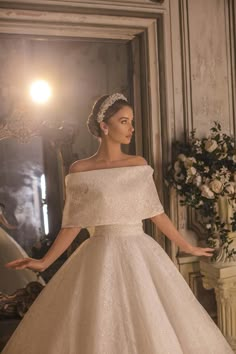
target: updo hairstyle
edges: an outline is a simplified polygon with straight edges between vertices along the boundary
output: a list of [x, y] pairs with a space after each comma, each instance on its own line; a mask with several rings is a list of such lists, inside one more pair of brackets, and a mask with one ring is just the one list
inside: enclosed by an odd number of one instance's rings
[[[88, 118], [87, 122], [87, 126], [90, 133], [96, 137], [101, 137], [101, 131], [100, 124], [97, 120], [97, 117], [100, 109], [103, 103], [109, 96], [110, 95], [103, 95], [96, 101], [95, 102], [92, 108], [92, 110]], [[105, 111], [103, 122], [104, 121], [106, 124], [109, 119], [121, 109], [126, 106], [130, 107], [131, 109], [131, 105], [127, 102], [124, 100], [120, 99], [116, 101]]]

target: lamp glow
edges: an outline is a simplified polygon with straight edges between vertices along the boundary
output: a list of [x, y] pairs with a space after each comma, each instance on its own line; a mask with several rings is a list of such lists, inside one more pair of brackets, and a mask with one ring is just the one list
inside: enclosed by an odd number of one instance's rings
[[51, 96], [51, 89], [49, 85], [46, 81], [42, 80], [38, 80], [33, 83], [32, 84], [30, 88], [30, 94], [33, 101], [37, 103], [44, 103], [48, 101], [48, 100]]

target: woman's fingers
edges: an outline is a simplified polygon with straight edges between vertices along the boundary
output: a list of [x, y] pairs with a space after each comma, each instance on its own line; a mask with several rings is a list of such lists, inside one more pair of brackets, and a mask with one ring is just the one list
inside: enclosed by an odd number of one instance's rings
[[203, 248], [197, 247], [193, 250], [195, 251], [191, 253], [194, 255], [199, 256], [203, 256], [212, 257], [213, 253], [216, 250], [213, 248]]
[[202, 249], [204, 250], [204, 255], [208, 257], [212, 257], [213, 253], [215, 250], [214, 248], [206, 248]]
[[28, 258], [24, 258], [22, 259], [18, 259], [10, 262], [6, 264], [5, 263], [5, 267], [9, 268], [13, 268], [26, 264], [30, 261]]
[[35, 271], [42, 271], [45, 269], [43, 263], [42, 264], [41, 260], [37, 260], [32, 258], [24, 258], [22, 259], [18, 259], [13, 261], [6, 264], [5, 265], [7, 268], [19, 270], [27, 268], [32, 270]]

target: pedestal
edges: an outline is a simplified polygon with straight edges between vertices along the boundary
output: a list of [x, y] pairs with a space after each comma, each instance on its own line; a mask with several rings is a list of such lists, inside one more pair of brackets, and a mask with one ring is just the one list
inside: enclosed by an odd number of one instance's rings
[[209, 263], [209, 262], [202, 260], [200, 262], [200, 270], [203, 277], [203, 284], [204, 288], [209, 289], [214, 288], [216, 296], [217, 306], [217, 318], [218, 326], [229, 343], [236, 354], [236, 263], [232, 264]]

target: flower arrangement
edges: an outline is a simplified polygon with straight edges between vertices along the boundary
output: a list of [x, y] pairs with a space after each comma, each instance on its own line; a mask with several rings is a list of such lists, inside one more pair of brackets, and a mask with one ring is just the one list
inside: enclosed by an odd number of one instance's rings
[[[220, 123], [214, 121], [214, 125], [210, 130], [209, 137], [200, 139], [196, 137], [196, 130], [191, 131], [188, 143], [175, 143], [175, 150], [177, 153], [177, 158], [170, 167], [168, 173], [168, 181], [176, 190], [178, 195], [182, 197], [180, 203], [198, 210], [202, 218], [202, 222], [206, 229], [207, 243], [209, 247], [219, 248], [223, 247], [229, 260], [236, 252], [234, 249], [229, 250], [229, 246], [232, 241], [228, 233], [236, 231], [236, 151], [233, 138], [223, 132]], [[218, 252], [215, 252], [213, 258], [216, 258]]]

